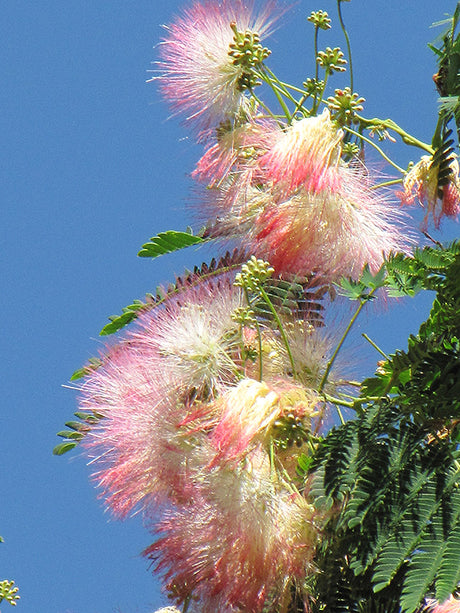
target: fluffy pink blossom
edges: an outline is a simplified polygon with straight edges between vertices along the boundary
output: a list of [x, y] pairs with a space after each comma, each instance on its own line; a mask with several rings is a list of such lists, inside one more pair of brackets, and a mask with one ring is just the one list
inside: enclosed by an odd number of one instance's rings
[[384, 195], [375, 193], [367, 177], [358, 170], [341, 166], [334, 175], [334, 183], [331, 189], [324, 188], [320, 191], [311, 192], [301, 188], [289, 199], [280, 203], [269, 203], [255, 220], [250, 250], [258, 257], [267, 258], [278, 273], [289, 273], [306, 274], [315, 271], [332, 280], [336, 280], [342, 276], [359, 277], [366, 262], [374, 273], [380, 268], [386, 255], [393, 251], [407, 251], [409, 240], [399, 229], [401, 214]]
[[177, 111], [183, 113], [201, 129], [215, 127], [221, 122], [233, 118], [243, 110], [243, 116], [249, 108], [249, 100], [244, 94], [243, 80], [245, 75], [245, 68], [235, 60], [230, 46], [234, 43], [235, 32], [233, 28], [242, 33], [249, 31], [256, 34], [262, 38], [268, 34], [276, 18], [274, 2], [267, 2], [259, 14], [255, 14], [253, 1], [245, 2], [241, 0], [204, 0], [184, 9], [175, 22], [166, 28], [167, 34], [160, 46], [161, 61], [159, 63], [160, 74], [159, 78], [161, 91]]
[[[224, 126], [218, 130], [215, 141], [210, 144], [201, 158], [192, 174], [193, 178], [200, 182], [206, 182], [209, 187], [218, 187], [223, 184], [232, 172], [238, 175], [251, 169], [256, 170], [255, 160], [265, 153], [273, 140], [273, 133], [279, 131], [276, 122], [255, 116], [251, 120], [233, 128], [229, 125], [227, 130]], [[244, 185], [248, 183], [248, 178], [241, 182]]]
[[250, 379], [244, 379], [236, 387], [232, 388], [224, 395], [216, 401], [221, 409], [218, 421], [210, 436], [210, 442], [217, 449], [217, 454], [212, 463], [213, 466], [219, 461], [241, 461], [257, 444], [266, 446], [270, 438], [272, 427], [278, 418], [283, 417], [287, 414], [294, 414], [298, 418], [309, 422], [318, 401], [316, 397], [291, 381], [285, 380], [279, 380], [268, 384]]
[[329, 112], [326, 108], [321, 115], [297, 121], [283, 132], [278, 128], [272, 136], [273, 146], [257, 161], [263, 172], [265, 183], [272, 182], [275, 193], [282, 194], [283, 198], [301, 187], [312, 193], [317, 193], [324, 190], [337, 191], [341, 189], [341, 181], [337, 171], [340, 161], [343, 132], [331, 121]]
[[200, 457], [199, 434], [187, 435], [190, 425], [184, 427], [193, 402], [213, 398], [230, 383], [238, 380], [240, 342], [238, 338], [238, 326], [231, 318], [232, 311], [241, 304], [241, 293], [233, 287], [230, 277], [219, 282], [201, 282], [195, 287], [185, 288], [164, 305], [142, 315], [123, 340], [103, 356], [101, 366], [86, 377], [81, 388], [80, 409], [103, 416], [84, 439], [97, 467], [95, 475], [108, 504], [115, 514], [122, 517], [140, 505], [183, 498], [191, 467], [206, 465], [210, 459]]
[[404, 192], [400, 193], [401, 200], [407, 204], [413, 204], [416, 199], [422, 204], [426, 206], [427, 210], [424, 221], [425, 228], [431, 214], [435, 225], [438, 228], [443, 217], [457, 218], [460, 212], [460, 188], [459, 165], [457, 159], [453, 157], [450, 163], [450, 173], [447, 184], [438, 187], [438, 178], [439, 166], [433, 163], [432, 156], [422, 156], [418, 163], [413, 166], [407, 174], [403, 182]]
[[198, 599], [202, 613], [228, 612], [234, 609], [259, 613], [267, 602], [282, 613], [286, 613], [291, 597], [291, 585], [297, 586], [301, 593], [305, 575], [310, 569], [318, 538], [317, 514], [302, 496], [291, 492], [271, 470], [268, 455], [264, 452], [256, 450], [246, 458], [246, 462], [232, 469], [228, 467], [217, 467], [211, 471], [201, 485], [196, 483], [196, 493], [190, 505], [167, 511], [164, 519], [153, 527], [162, 536], [144, 553], [154, 561], [170, 587], [174, 587], [179, 603], [191, 594]]
[[305, 275], [315, 271], [334, 281], [342, 275], [358, 278], [366, 262], [375, 273], [391, 251], [406, 251], [411, 241], [400, 229], [403, 213], [381, 192], [375, 191], [367, 169], [347, 164], [341, 159], [343, 133], [330, 118], [326, 109], [320, 116], [300, 120], [283, 130], [278, 127], [263, 136], [258, 145], [256, 132], [248, 140], [255, 154], [246, 161], [240, 159], [225, 180], [215, 189], [209, 191], [206, 209], [211, 219], [208, 232], [210, 236], [242, 241], [251, 253], [269, 261], [278, 274], [289, 273]]

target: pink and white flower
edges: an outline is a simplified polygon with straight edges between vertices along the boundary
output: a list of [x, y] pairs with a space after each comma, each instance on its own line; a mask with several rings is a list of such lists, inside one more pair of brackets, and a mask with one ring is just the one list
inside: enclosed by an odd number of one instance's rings
[[205, 451], [200, 446], [200, 433], [189, 434], [188, 417], [194, 402], [212, 399], [240, 377], [238, 325], [231, 318], [232, 311], [241, 304], [241, 295], [229, 276], [217, 282], [199, 282], [197, 286], [185, 288], [163, 306], [147, 312], [140, 317], [122, 341], [103, 356], [101, 366], [86, 377], [81, 388], [80, 409], [102, 417], [85, 438], [85, 442], [98, 468], [95, 477], [109, 506], [117, 516], [124, 517], [137, 507], [183, 498], [189, 475], [194, 466], [205, 466], [211, 458], [201, 456]]
[[264, 183], [272, 182], [274, 193], [281, 194], [283, 198], [293, 193], [300, 187], [311, 193], [316, 193], [326, 190], [340, 189], [340, 181], [337, 173], [337, 169], [340, 163], [341, 147], [343, 133], [330, 118], [330, 112], [326, 108], [321, 115], [300, 120], [295, 122], [283, 132], [278, 129], [273, 135], [273, 146], [259, 159], [259, 165], [264, 172]]
[[246, 74], [244, 66], [237, 60], [231, 47], [235, 42], [235, 29], [241, 34], [247, 33], [250, 39], [256, 34], [256, 39], [265, 37], [270, 31], [276, 18], [274, 2], [268, 2], [259, 14], [255, 13], [252, 0], [248, 2], [241, 0], [204, 0], [184, 9], [175, 22], [166, 28], [167, 34], [160, 46], [161, 61], [159, 63], [160, 76], [154, 78], [159, 79], [161, 91], [177, 112], [186, 113], [188, 119], [204, 130], [218, 126], [221, 122], [232, 119], [237, 115], [246, 113], [249, 109], [249, 100], [244, 94], [244, 78]]
[[202, 483], [196, 483], [196, 494], [189, 505], [167, 511], [163, 520], [152, 526], [160, 537], [144, 554], [157, 563], [156, 569], [162, 572], [168, 585], [176, 589], [178, 603], [191, 595], [198, 600], [202, 613], [229, 612], [235, 609], [260, 613], [268, 602], [282, 613], [287, 611], [291, 598], [291, 586], [298, 586], [300, 594], [306, 573], [310, 570], [320, 531], [318, 514], [303, 497], [290, 491], [271, 469], [268, 454], [256, 449], [243, 463], [234, 468], [219, 466], [210, 471]]
[[241, 462], [257, 445], [267, 449], [271, 440], [273, 426], [280, 417], [284, 417], [288, 414], [295, 417], [300, 421], [305, 421], [309, 427], [311, 418], [319, 401], [314, 394], [295, 384], [292, 380], [280, 379], [273, 381], [269, 384], [250, 379], [243, 379], [237, 386], [230, 389], [215, 402], [220, 410], [209, 438], [210, 444], [216, 449], [216, 455], [209, 466], [214, 466], [220, 462]]
[[251, 253], [270, 262], [278, 274], [290, 273], [306, 275], [314, 271], [333, 281], [342, 276], [359, 277], [366, 262], [374, 273], [380, 268], [386, 255], [393, 251], [406, 251], [411, 241], [400, 229], [403, 214], [383, 193], [375, 191], [367, 169], [346, 164], [341, 158], [343, 133], [330, 118], [326, 109], [320, 116], [300, 120], [283, 130], [278, 127], [269, 135], [265, 134], [258, 147], [256, 136], [252, 140], [253, 150], [258, 153], [246, 162], [240, 160], [218, 189], [210, 190], [206, 207], [212, 219], [209, 230], [210, 236], [243, 241]]
[[424, 221], [425, 227], [431, 214], [436, 228], [438, 228], [443, 217], [457, 218], [460, 212], [460, 188], [459, 165], [457, 159], [453, 157], [450, 162], [450, 173], [446, 184], [439, 186], [438, 181], [439, 165], [433, 164], [432, 156], [422, 156], [418, 163], [411, 168], [405, 177], [403, 182], [404, 192], [400, 193], [403, 202], [407, 204], [413, 204], [416, 198], [420, 204], [426, 205], [427, 210]]
[[410, 240], [398, 230], [401, 214], [384, 195], [375, 193], [367, 177], [358, 170], [346, 167], [336, 169], [331, 187], [314, 192], [301, 188], [290, 198], [280, 203], [269, 203], [255, 220], [251, 243], [252, 251], [257, 256], [268, 260], [278, 273], [295, 273], [305, 275], [314, 271], [331, 280], [336, 280], [342, 276], [359, 277], [366, 263], [374, 274], [382, 266], [385, 256], [394, 251], [407, 251]]

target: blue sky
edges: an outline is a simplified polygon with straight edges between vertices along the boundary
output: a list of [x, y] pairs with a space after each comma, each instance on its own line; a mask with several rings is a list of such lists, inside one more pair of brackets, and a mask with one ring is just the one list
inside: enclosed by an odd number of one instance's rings
[[[3, 160], [0, 169], [3, 209], [1, 226], [2, 278], [2, 365], [0, 534], [6, 539], [0, 547], [0, 578], [15, 578], [22, 596], [17, 613], [151, 613], [165, 600], [140, 553], [152, 540], [138, 516], [123, 523], [110, 520], [89, 480], [90, 469], [80, 452], [58, 458], [51, 455], [57, 432], [76, 410], [75, 393], [66, 387], [71, 374], [102, 346], [98, 334], [109, 316], [193, 263], [199, 264], [205, 253], [191, 251], [151, 262], [135, 257], [142, 243], [162, 229], [184, 229], [191, 220], [186, 205], [192, 183], [188, 177], [200, 153], [186, 129], [170, 116], [154, 84], [145, 84], [162, 28], [183, 2], [82, 0], [7, 1], [3, 6], [0, 33], [2, 42], [0, 108]], [[455, 1], [416, 0], [376, 2], [354, 0], [342, 6], [353, 44], [356, 90], [366, 98], [365, 116], [390, 117], [421, 139], [429, 140], [435, 123], [436, 93], [430, 76], [435, 72], [433, 56], [425, 44], [436, 36], [429, 24], [455, 9]], [[323, 8], [334, 18], [335, 2], [300, 0], [290, 11], [270, 41], [273, 54], [268, 62], [278, 75], [299, 85], [312, 72], [312, 26], [305, 20], [312, 10]], [[363, 318], [361, 325], [387, 352], [404, 345], [408, 333], [416, 331], [428, 308], [427, 296], [411, 302], [400, 302]], [[322, 38], [321, 46], [345, 45], [337, 25]], [[412, 153], [398, 143], [390, 147], [397, 162], [405, 167]], [[447, 221], [436, 237], [447, 241], [458, 234], [458, 224]]]

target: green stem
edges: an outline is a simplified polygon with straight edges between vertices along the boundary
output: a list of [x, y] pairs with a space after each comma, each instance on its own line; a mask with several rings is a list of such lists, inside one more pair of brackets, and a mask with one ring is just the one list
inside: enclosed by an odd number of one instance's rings
[[326, 70], [324, 78], [323, 86], [321, 90], [321, 92], [319, 92], [319, 97], [317, 100], [315, 94], [315, 102], [310, 113], [310, 116], [315, 116], [319, 106], [320, 102], [324, 102], [323, 97], [327, 84], [329, 76], [330, 73]]
[[335, 407], [339, 416], [342, 426], [343, 425], [345, 424], [345, 420], [342, 413], [341, 408], [340, 410], [339, 406], [335, 405]]
[[[291, 114], [282, 96], [287, 94], [282, 88], [278, 87], [272, 78], [262, 70], [259, 71], [257, 71], [258, 76], [260, 76], [264, 82], [270, 86], [276, 97], [287, 119], [288, 123], [290, 123], [292, 119]], [[268, 71], [266, 67], [263, 68]], [[290, 96], [290, 94], [287, 95]]]
[[182, 613], [187, 613], [190, 603], [192, 599], [192, 597], [191, 596], [187, 596], [184, 601], [184, 603]]
[[354, 90], [353, 85], [353, 71], [352, 60], [351, 47], [349, 37], [343, 19], [341, 9], [341, 4], [342, 0], [337, 0], [338, 15], [341, 27], [345, 37], [349, 62], [350, 86], [351, 94]]
[[251, 95], [254, 99], [267, 113], [271, 118], [280, 123], [277, 117], [273, 113], [267, 105], [256, 95], [252, 89], [250, 90], [251, 94]]
[[375, 288], [370, 291], [365, 300], [360, 300], [360, 303], [355, 313], [351, 319], [344, 332], [336, 348], [327, 365], [324, 373], [319, 385], [318, 390], [319, 393], [322, 393], [333, 365], [341, 348], [354, 324], [365, 304], [371, 299], [377, 288]]
[[259, 381], [262, 382], [263, 378], [263, 363], [262, 336], [260, 331], [260, 327], [258, 322], [256, 322], [256, 328], [258, 337], [259, 359]]
[[272, 81], [272, 82], [271, 86], [282, 95], [284, 95], [287, 99], [293, 103], [297, 103], [297, 102], [293, 95], [275, 82]]
[[386, 129], [391, 130], [400, 136], [405, 144], [412, 146], [418, 147], [432, 155], [434, 154], [434, 150], [431, 146], [409, 134], [398, 125], [392, 119], [383, 120], [376, 118], [368, 119], [364, 118], [359, 115], [355, 115], [360, 124], [367, 128], [372, 127], [382, 127]]
[[367, 334], [363, 333], [362, 334], [363, 338], [368, 341], [371, 345], [373, 347], [387, 360], [389, 359], [388, 357], [378, 346]]
[[274, 441], [270, 440], [269, 454], [270, 466], [270, 473], [272, 481], [276, 480], [275, 479], [276, 473], [275, 462]]
[[[317, 60], [318, 56], [318, 35], [319, 29], [318, 25], [315, 25], [314, 44], [314, 50], [315, 72], [315, 83], [317, 84], [318, 83], [319, 73], [319, 65]], [[316, 89], [315, 90], [315, 94], [313, 108], [317, 108], [317, 101], [318, 93]]]
[[[263, 67], [266, 73], [266, 76], [272, 80], [274, 86], [277, 87], [280, 92], [288, 98], [291, 102], [295, 102], [295, 99], [289, 91], [288, 92], [289, 85], [282, 81], [266, 66]], [[301, 89], [297, 91], [302, 91]], [[292, 85], [291, 88], [292, 90]]]
[[306, 117], [310, 116], [310, 112], [309, 112], [305, 109], [303, 109], [303, 106], [306, 100], [309, 98], [310, 94], [306, 93], [296, 102], [296, 105], [294, 110], [292, 114], [293, 117], [295, 117], [296, 113], [300, 111], [302, 112], [305, 117]]
[[384, 187], [390, 186], [392, 185], [401, 184], [403, 181], [403, 179], [396, 179], [387, 181], [371, 186], [369, 189], [374, 190]]
[[302, 94], [306, 94], [305, 89], [300, 89], [302, 88], [297, 87], [285, 82], [278, 80], [279, 83], [285, 88], [291, 89], [291, 90]]
[[288, 340], [281, 322], [277, 313], [269, 297], [263, 288], [264, 287], [258, 287], [261, 296], [266, 303], [270, 310], [273, 316], [279, 330], [289, 358], [292, 370], [293, 375], [294, 379], [296, 375], [296, 369], [295, 364]]
[[360, 388], [361, 386], [361, 382], [352, 380], [343, 380], [345, 381], [340, 380], [336, 383], [339, 385], [346, 385]]
[[330, 395], [323, 392], [322, 396], [323, 395], [326, 401], [332, 403], [332, 404], [342, 406], [348, 408], [353, 408], [354, 406], [354, 401], [348, 401], [331, 396]]
[[356, 131], [352, 129], [347, 126], [343, 126], [343, 129], [352, 134], [358, 137], [369, 144], [375, 148], [386, 161], [396, 169], [403, 174], [407, 172], [392, 161], [378, 145], [370, 139]]

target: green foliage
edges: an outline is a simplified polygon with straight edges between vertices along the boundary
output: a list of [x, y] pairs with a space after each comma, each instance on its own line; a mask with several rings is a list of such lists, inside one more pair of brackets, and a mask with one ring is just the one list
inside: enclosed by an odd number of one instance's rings
[[386, 273], [385, 266], [382, 266], [380, 270], [374, 275], [370, 272], [368, 264], [366, 265], [359, 280], [354, 280], [350, 278], [342, 278], [338, 290], [339, 294], [347, 297], [352, 300], [368, 301], [372, 299], [374, 291], [384, 286]]
[[[293, 277], [290, 279], [271, 278], [264, 282], [263, 288], [270, 302], [275, 308], [279, 315], [290, 316], [294, 314], [298, 317], [305, 317], [314, 324], [318, 325], [322, 325], [322, 312], [324, 307], [321, 303], [324, 296], [327, 291], [327, 287], [322, 284], [320, 280], [311, 280], [304, 278]], [[257, 293], [254, 293], [250, 299], [251, 307], [259, 319], [266, 321], [272, 320], [272, 314], [266, 300]]]
[[79, 421], [71, 421], [64, 423], [68, 430], [63, 430], [57, 433], [56, 435], [66, 440], [54, 447], [53, 454], [60, 456], [75, 448], [89, 431], [93, 425], [97, 423], [102, 417], [102, 415], [94, 413], [77, 412], [73, 414], [78, 418]]
[[206, 242], [205, 240], [199, 236], [193, 235], [191, 228], [188, 228], [186, 232], [170, 231], [160, 233], [156, 236], [151, 238], [150, 241], [144, 244], [138, 254], [139, 257], [148, 257], [153, 258], [180, 250], [186, 247]]
[[94, 370], [98, 368], [101, 364], [101, 359], [93, 357], [88, 360], [88, 364], [74, 372], [69, 380], [73, 381], [77, 380], [89, 374]]
[[138, 317], [141, 313], [159, 306], [167, 300], [177, 294], [185, 288], [193, 286], [205, 279], [220, 275], [232, 270], [239, 268], [244, 257], [243, 253], [236, 249], [232, 254], [228, 253], [217, 261], [214, 257], [209, 264], [204, 263], [199, 267], [195, 267], [193, 271], [186, 271], [182, 277], [177, 277], [174, 283], [169, 284], [166, 288], [160, 286], [156, 288], [155, 294], [149, 293], [146, 295], [145, 302], [138, 300], [134, 300], [132, 304], [124, 307], [121, 315], [109, 316], [110, 323], [101, 330], [100, 335], [105, 336], [117, 332]]
[[[446, 248], [416, 250], [413, 257], [395, 255], [386, 265], [387, 275], [383, 282], [392, 289], [408, 295], [421, 289], [435, 290], [436, 296], [429, 316], [416, 335], [410, 336], [407, 350], [394, 352], [380, 367], [375, 376], [363, 382], [361, 393], [362, 404], [356, 418], [332, 430], [319, 445], [311, 470], [316, 476], [316, 489], [331, 499], [338, 510], [326, 528], [326, 537], [318, 552], [317, 563], [322, 572], [318, 575], [316, 588], [321, 597], [318, 607], [333, 611], [389, 611], [410, 613], [419, 610], [426, 596], [430, 595], [442, 602], [454, 592], [460, 582], [460, 454], [458, 444], [460, 413], [460, 245], [455, 243]], [[364, 300], [370, 282], [362, 280], [341, 286], [349, 296]]]
[[147, 309], [157, 301], [162, 299], [161, 290], [157, 290], [157, 295], [149, 294], [151, 293], [146, 294], [145, 302], [138, 300], [134, 300], [133, 303], [123, 308], [121, 315], [117, 315], [109, 316], [110, 323], [105, 325], [100, 332], [101, 337], [102, 336], [110, 335], [120, 330], [136, 318], [137, 318], [140, 313]]
[[441, 44], [437, 46], [430, 44], [429, 48], [435, 53], [438, 63], [438, 71], [433, 78], [441, 98], [438, 124], [433, 139], [432, 144], [435, 149], [440, 148], [442, 136], [449, 122], [454, 118], [458, 136], [460, 132], [460, 105], [459, 101], [460, 89], [460, 81], [459, 77], [460, 69], [460, 35], [457, 31], [460, 18], [460, 3], [458, 3], [452, 17], [435, 25], [447, 25], [447, 27], [439, 37]]

